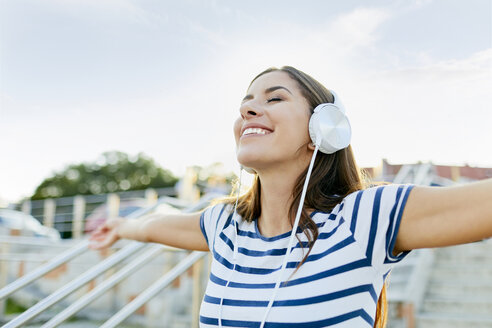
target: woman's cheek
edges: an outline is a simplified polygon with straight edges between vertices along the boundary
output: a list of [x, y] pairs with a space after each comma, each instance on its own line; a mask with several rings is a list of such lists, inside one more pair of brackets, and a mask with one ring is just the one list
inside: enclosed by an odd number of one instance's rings
[[233, 129], [234, 135], [236, 141], [236, 145], [238, 144], [240, 135], [240, 131], [242, 126], [242, 119], [238, 117], [234, 123]]

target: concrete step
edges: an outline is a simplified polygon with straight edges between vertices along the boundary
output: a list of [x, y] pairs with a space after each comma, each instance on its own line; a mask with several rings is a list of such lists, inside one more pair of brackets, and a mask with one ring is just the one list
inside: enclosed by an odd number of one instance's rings
[[489, 239], [488, 241], [482, 242], [473, 243], [436, 249], [436, 258], [441, 259], [447, 259], [451, 258], [457, 260], [462, 260], [466, 261], [471, 260], [492, 260], [492, 243]]
[[425, 298], [421, 308], [421, 313], [417, 314], [417, 327], [422, 328], [492, 328], [492, 241], [488, 241], [444, 248], [435, 250], [435, 260], [433, 264]]
[[430, 313], [437, 313], [461, 315], [490, 315], [492, 312], [492, 300], [490, 297], [482, 298], [484, 297], [464, 298], [442, 298], [426, 297], [423, 304], [422, 311]]
[[[443, 257], [439, 257], [435, 258], [433, 265], [433, 267], [444, 265], [442, 266], [453, 266], [451, 265], [457, 266], [466, 265], [477, 266], [481, 265], [490, 266], [491, 264], [492, 263], [488, 260], [492, 260], [492, 255], [490, 258], [485, 260], [483, 259], [479, 259], [471, 257], [461, 258]], [[488, 252], [492, 252], [492, 248], [491, 250]]]
[[432, 298], [471, 298], [473, 297], [488, 298], [492, 300], [492, 278], [488, 279], [460, 280], [452, 279], [444, 280], [441, 278], [436, 279], [432, 279], [429, 283], [427, 290], [427, 295]]
[[[61, 324], [59, 327], [64, 328], [95, 328], [99, 327], [103, 323], [98, 323], [83, 321], [79, 322], [70, 322]], [[42, 326], [41, 324], [36, 324], [32, 325], [24, 326], [27, 328], [38, 328]]]
[[[63, 328], [96, 328], [101, 326], [105, 321], [99, 321], [80, 319], [71, 319], [59, 325], [58, 327]], [[120, 328], [139, 328], [144, 327], [144, 325], [133, 323], [129, 323], [125, 322], [117, 326]], [[39, 321], [21, 326], [27, 328], [39, 328], [49, 320], [42, 320], [44, 321]]]
[[402, 319], [394, 318], [390, 317], [392, 318], [388, 318], [386, 328], [407, 328], [407, 326], [404, 320]]
[[492, 328], [492, 315], [485, 315], [481, 316], [477, 315], [456, 315], [452, 314], [432, 313], [422, 313], [417, 315], [416, 319], [418, 328]]
[[488, 280], [492, 281], [492, 264], [487, 263], [483, 264], [478, 263], [470, 264], [462, 264], [456, 263], [452, 265], [440, 265], [434, 266], [431, 270], [431, 279], [438, 280], [444, 278], [451, 278], [457, 280], [476, 280], [474, 279]]
[[191, 315], [180, 315], [182, 316], [175, 315], [174, 317], [173, 315], [172, 325], [170, 325], [174, 328], [187, 328], [192, 327], [192, 320]]

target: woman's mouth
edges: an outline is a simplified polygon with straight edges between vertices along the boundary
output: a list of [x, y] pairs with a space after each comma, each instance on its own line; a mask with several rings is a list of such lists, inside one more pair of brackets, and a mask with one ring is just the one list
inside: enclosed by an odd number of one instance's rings
[[242, 134], [242, 136], [251, 135], [265, 135], [271, 133], [271, 131], [265, 129], [259, 128], [246, 128]]

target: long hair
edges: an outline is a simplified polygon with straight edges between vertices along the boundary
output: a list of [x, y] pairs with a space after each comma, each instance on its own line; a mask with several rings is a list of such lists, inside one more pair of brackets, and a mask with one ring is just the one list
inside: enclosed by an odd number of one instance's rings
[[[314, 209], [324, 212], [329, 212], [349, 194], [362, 189], [366, 188], [366, 178], [355, 162], [351, 146], [331, 154], [326, 154], [318, 152], [307, 189], [305, 200], [299, 223], [299, 227], [307, 237], [309, 249], [299, 264], [298, 268], [304, 263], [311, 251], [318, 236], [317, 226], [307, 213], [306, 208]], [[279, 71], [287, 73], [298, 85], [302, 94], [308, 103], [312, 114], [317, 105], [324, 103], [333, 103], [334, 99], [329, 90], [316, 80], [307, 74], [290, 66], [285, 66], [281, 68], [270, 68], [257, 75], [251, 82], [252, 83], [261, 76], [270, 72]], [[251, 222], [261, 216], [261, 181], [256, 173], [251, 188], [239, 198], [236, 211], [244, 220]], [[289, 215], [291, 226], [293, 226], [308, 168], [306, 168], [297, 179], [292, 192], [293, 200], [289, 209]], [[386, 317], [381, 308], [385, 300], [385, 287], [383, 287], [376, 315], [375, 327], [384, 327]], [[236, 198], [232, 196], [224, 201], [234, 206]]]

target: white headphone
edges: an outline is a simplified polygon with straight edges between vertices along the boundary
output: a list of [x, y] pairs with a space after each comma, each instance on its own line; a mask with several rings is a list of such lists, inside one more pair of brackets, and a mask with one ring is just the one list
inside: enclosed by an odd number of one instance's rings
[[309, 122], [309, 132], [312, 142], [319, 147], [319, 151], [328, 154], [332, 154], [339, 150], [346, 148], [350, 144], [351, 136], [351, 127], [348, 118], [345, 113], [345, 109], [338, 97], [334, 92], [330, 90], [334, 99], [334, 103], [324, 103], [317, 106], [314, 110]]

